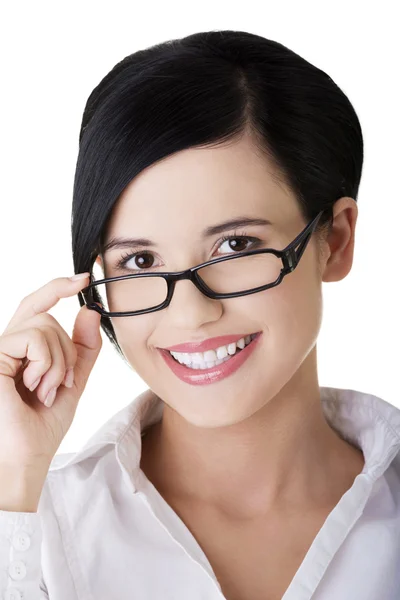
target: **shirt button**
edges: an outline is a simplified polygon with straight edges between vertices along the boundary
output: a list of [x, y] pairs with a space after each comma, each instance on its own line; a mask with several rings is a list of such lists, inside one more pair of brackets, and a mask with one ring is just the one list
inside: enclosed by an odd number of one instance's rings
[[31, 545], [31, 541], [30, 537], [26, 532], [22, 531], [15, 533], [12, 540], [13, 547], [17, 550], [22, 551], [23, 551], [27, 550], [30, 546]]
[[22, 561], [13, 561], [10, 565], [8, 571], [9, 574], [12, 579], [17, 580], [21, 580], [26, 576], [27, 570], [24, 562]]
[[22, 596], [21, 592], [15, 588], [10, 588], [5, 592], [4, 599], [5, 600], [22, 600], [23, 597]]

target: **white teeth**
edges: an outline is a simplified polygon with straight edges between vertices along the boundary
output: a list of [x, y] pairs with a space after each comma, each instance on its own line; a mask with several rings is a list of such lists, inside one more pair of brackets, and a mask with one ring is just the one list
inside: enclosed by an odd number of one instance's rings
[[232, 343], [227, 346], [228, 352], [230, 355], [234, 355], [236, 351], [237, 346], [235, 341], [235, 343]]
[[216, 352], [217, 356], [218, 359], [222, 359], [226, 357], [227, 357], [228, 353], [227, 348], [224, 346], [217, 348]]
[[214, 350], [209, 350], [203, 353], [200, 352], [196, 353], [190, 353], [170, 352], [173, 357], [180, 363], [193, 368], [209, 368], [227, 360], [237, 352], [237, 348], [242, 349], [256, 336], [252, 335], [247, 335], [238, 340], [237, 341], [226, 346], [221, 346]]
[[236, 342], [237, 346], [242, 349], [245, 347], [245, 338], [242, 338]]
[[[209, 350], [203, 353], [197, 353], [203, 356], [204, 363], [205, 362], [209, 362], [217, 360], [217, 356], [216, 351], [212, 350]], [[192, 358], [190, 354], [188, 352], [186, 355], [190, 360], [191, 363], [192, 359]], [[199, 362], [201, 361], [197, 361], [195, 362]]]

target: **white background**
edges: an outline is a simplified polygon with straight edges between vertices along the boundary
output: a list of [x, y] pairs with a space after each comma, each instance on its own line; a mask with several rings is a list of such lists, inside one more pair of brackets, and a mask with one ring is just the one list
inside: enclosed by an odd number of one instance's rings
[[[320, 385], [354, 389], [375, 394], [400, 408], [398, 339], [400, 334], [399, 299], [400, 252], [398, 248], [400, 220], [398, 171], [399, 151], [399, 47], [395, 2], [249, 2], [189, 3], [79, 2], [13, 2], [3, 3], [0, 17], [1, 107], [1, 191], [0, 230], [1, 290], [0, 333], [4, 330], [21, 299], [53, 278], [73, 275], [70, 226], [73, 179], [78, 150], [78, 136], [84, 106], [91, 91], [119, 60], [127, 55], [156, 43], [200, 31], [231, 29], [248, 31], [281, 42], [329, 74], [348, 96], [358, 115], [363, 130], [365, 159], [358, 201], [359, 209], [353, 269], [344, 281], [323, 284], [324, 316], [318, 346]], [[77, 409], [76, 416], [57, 453], [75, 451], [107, 420], [148, 386], [120, 360], [102, 331], [103, 347]], [[63, 299], [50, 312], [70, 335], [79, 306], [77, 297]]]

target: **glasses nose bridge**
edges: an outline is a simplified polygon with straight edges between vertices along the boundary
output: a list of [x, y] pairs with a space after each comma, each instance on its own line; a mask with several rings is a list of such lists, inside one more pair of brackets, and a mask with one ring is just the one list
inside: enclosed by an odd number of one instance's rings
[[197, 280], [195, 274], [195, 270], [192, 268], [191, 268], [178, 272], [169, 274], [169, 285], [171, 288], [171, 292], [173, 292], [175, 288], [176, 281], [186, 280], [190, 280], [196, 287], [199, 291], [203, 292]]

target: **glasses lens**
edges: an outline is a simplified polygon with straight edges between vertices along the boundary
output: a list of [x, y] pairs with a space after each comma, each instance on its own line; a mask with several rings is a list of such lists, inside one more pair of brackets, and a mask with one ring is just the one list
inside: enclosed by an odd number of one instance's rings
[[100, 301], [104, 309], [108, 312], [130, 312], [144, 310], [154, 307], [164, 302], [167, 296], [167, 284], [163, 277], [148, 276], [115, 281], [99, 284], [95, 288], [100, 296]]
[[[227, 294], [247, 291], [273, 283], [278, 279], [282, 266], [281, 260], [271, 253], [265, 253], [246, 256], [240, 256], [208, 266], [198, 270], [198, 274], [207, 287], [216, 293]], [[167, 284], [163, 277], [157, 276], [147, 276], [120, 280], [96, 285], [97, 292], [100, 296], [100, 301], [107, 312], [131, 312], [145, 310], [156, 307], [164, 302], [167, 296]]]
[[282, 260], [271, 253], [264, 253], [247, 256], [237, 257], [237, 258], [219, 262], [198, 270], [198, 275], [211, 290], [218, 293], [234, 293], [246, 291], [273, 283], [278, 279], [282, 268]]

